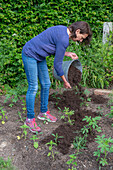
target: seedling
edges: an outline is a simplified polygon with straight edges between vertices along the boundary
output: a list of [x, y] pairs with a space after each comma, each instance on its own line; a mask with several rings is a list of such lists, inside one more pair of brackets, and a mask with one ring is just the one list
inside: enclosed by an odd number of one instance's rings
[[25, 125], [19, 126], [21, 127], [23, 131], [21, 136], [17, 136], [18, 141], [19, 140], [23, 137], [26, 139], [27, 134], [27, 130], [25, 129], [30, 128], [28, 126], [24, 124]]
[[1, 112], [0, 116], [0, 120], [2, 120], [2, 122], [0, 123], [5, 124], [5, 119], [9, 119], [8, 118], [6, 115], [6, 111], [3, 110], [3, 107], [0, 107], [0, 114]]
[[100, 116], [104, 115], [103, 114], [103, 107], [102, 109], [99, 105], [97, 108], [98, 111], [96, 112], [99, 113]]
[[79, 151], [79, 149], [85, 149], [86, 143], [86, 142], [85, 138], [80, 136], [76, 136], [74, 142], [73, 140], [73, 145], [76, 150], [77, 148], [78, 153]]
[[25, 100], [22, 100], [23, 104], [20, 105], [24, 106], [22, 108], [24, 114], [26, 111], [26, 104]]
[[113, 106], [111, 106], [110, 113], [109, 113], [104, 116], [107, 116], [108, 114], [109, 118], [113, 118]]
[[47, 156], [52, 156], [52, 157], [54, 161], [55, 154], [59, 153], [58, 152], [54, 152], [53, 150], [53, 146], [57, 146], [58, 145], [51, 140], [50, 142], [46, 143], [46, 145], [50, 145], [49, 148], [49, 152]]
[[70, 165], [71, 168], [67, 169], [70, 170], [76, 170], [76, 168], [74, 168], [74, 165], [77, 166], [77, 162], [76, 161], [77, 155], [75, 154], [71, 154], [70, 156], [69, 154], [70, 160], [66, 162], [69, 166]]
[[[113, 143], [113, 139], [110, 138], [112, 137], [106, 138], [105, 139], [105, 134], [101, 135], [103, 136], [96, 136], [98, 137], [94, 139], [96, 139], [96, 143], [100, 144], [98, 145], [99, 146], [97, 147], [101, 149], [97, 149], [98, 150], [94, 152], [94, 156], [98, 156], [97, 161], [100, 160], [100, 162], [98, 163], [102, 164], [102, 166], [109, 164], [108, 163], [106, 158], [108, 153], [111, 152], [109, 153], [113, 153], [113, 145], [110, 144]], [[102, 154], [104, 154], [104, 158], [102, 158]]]
[[3, 157], [0, 157], [0, 169], [3, 170], [16, 170], [16, 166], [15, 168], [12, 164], [12, 160], [8, 157], [8, 159], [6, 160], [3, 159]]
[[58, 139], [63, 138], [63, 136], [58, 136], [58, 133], [54, 134], [51, 135], [55, 137], [55, 139], [54, 139], [56, 144], [60, 143], [59, 142]]
[[[109, 113], [104, 116], [107, 116], [108, 114], [109, 118], [113, 118], [113, 106], [111, 106], [110, 113]], [[113, 128], [113, 123], [112, 126]]]
[[29, 139], [32, 140], [33, 140], [33, 145], [36, 150], [38, 147], [39, 146], [37, 141], [35, 140], [40, 139], [36, 136], [39, 134], [42, 134], [42, 132], [38, 133], [37, 131], [37, 135], [31, 135], [33, 136]]
[[24, 122], [24, 121], [21, 115], [21, 112], [18, 111], [18, 114], [21, 121]]
[[84, 89], [84, 94], [88, 96], [90, 93], [87, 88], [85, 91]]
[[71, 125], [73, 125], [73, 123], [71, 123], [75, 121], [70, 119], [72, 118], [70, 118], [73, 114], [74, 116], [74, 111], [71, 110], [70, 112], [68, 107], [67, 109], [66, 106], [63, 112], [64, 112], [64, 115], [61, 116], [61, 119], [63, 119], [67, 118], [68, 119], [68, 123]]
[[91, 118], [91, 116], [87, 117], [89, 116], [84, 116], [86, 117], [82, 120], [88, 122], [87, 126], [89, 127], [90, 131], [91, 132], [92, 132], [92, 128], [96, 130], [97, 132], [101, 132], [101, 126], [100, 128], [97, 124], [97, 121], [101, 119], [101, 117], [97, 116], [95, 118]]

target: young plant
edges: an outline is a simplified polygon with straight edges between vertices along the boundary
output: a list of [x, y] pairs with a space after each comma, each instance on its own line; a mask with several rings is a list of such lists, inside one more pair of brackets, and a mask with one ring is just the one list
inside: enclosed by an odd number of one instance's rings
[[[109, 118], [113, 118], [113, 106], [111, 106], [110, 113], [109, 113], [104, 116], [107, 116], [108, 114]], [[113, 123], [112, 126], [113, 128]]]
[[88, 122], [87, 126], [89, 127], [90, 131], [91, 132], [92, 132], [92, 128], [96, 130], [97, 132], [101, 132], [101, 127], [100, 127], [96, 124], [99, 122], [96, 122], [102, 118], [98, 116], [94, 117], [96, 118], [91, 118], [91, 116], [87, 117], [89, 116], [84, 116], [86, 117], [82, 120]]
[[22, 117], [21, 112], [18, 111], [18, 116], [19, 114], [20, 121], [24, 122], [23, 118]]
[[3, 170], [16, 170], [16, 168], [12, 165], [12, 161], [8, 158], [8, 160], [4, 160], [3, 157], [0, 157], [0, 169]]
[[109, 113], [104, 116], [107, 116], [108, 114], [109, 118], [113, 118], [113, 106], [111, 106], [110, 113]]
[[25, 125], [19, 126], [21, 127], [23, 131], [22, 130], [22, 135], [21, 136], [17, 136], [17, 139], [20, 140], [23, 136], [25, 140], [26, 139], [27, 133], [27, 128], [30, 128], [28, 126], [24, 124]]
[[37, 141], [35, 140], [40, 139], [36, 136], [39, 134], [42, 134], [42, 132], [40, 133], [36, 132], [38, 133], [35, 135], [31, 135], [33, 136], [29, 139], [32, 140], [33, 140], [34, 144], [33, 142], [33, 145], [36, 150], [38, 147], [39, 146]]
[[103, 114], [103, 107], [102, 109], [99, 105], [97, 108], [97, 114], [98, 112], [101, 117]]
[[71, 123], [75, 121], [70, 119], [72, 118], [70, 118], [73, 114], [74, 116], [74, 111], [71, 110], [70, 112], [68, 107], [67, 109], [66, 106], [63, 112], [65, 113], [61, 116], [61, 119], [63, 119], [67, 118], [68, 119], [68, 123], [71, 125], [73, 125], [73, 123]]
[[53, 150], [53, 146], [57, 146], [58, 145], [51, 140], [50, 142], [46, 143], [46, 145], [50, 145], [49, 148], [49, 152], [47, 156], [52, 156], [52, 157], [54, 161], [55, 154], [59, 153], [58, 152], [54, 152]]
[[5, 119], [8, 119], [6, 115], [6, 111], [3, 110], [3, 107], [0, 107], [0, 114], [1, 112], [0, 116], [0, 120], [2, 120], [2, 122], [0, 123], [5, 124]]
[[[113, 145], [110, 145], [113, 143], [113, 139], [110, 138], [112, 137], [106, 138], [105, 139], [105, 135], [101, 135], [103, 136], [96, 136], [98, 137], [94, 139], [96, 139], [96, 143], [100, 144], [98, 145], [99, 146], [97, 147], [101, 149], [97, 149], [98, 150], [94, 152], [94, 156], [98, 156], [97, 161], [100, 160], [100, 162], [98, 163], [102, 164], [102, 166], [109, 164], [108, 163], [106, 158], [108, 153], [111, 152], [109, 153], [113, 153]], [[102, 158], [102, 154], [104, 154], [104, 158]]]
[[26, 102], [23, 98], [22, 102], [24, 102], [20, 105], [24, 106], [22, 108], [24, 114], [26, 111]]
[[78, 136], [76, 136], [73, 142], [73, 145], [76, 150], [77, 148], [77, 151], [78, 153], [80, 149], [85, 149], [86, 143], [85, 137], [83, 136], [84, 137]]
[[68, 170], [76, 170], [76, 168], [74, 168], [74, 165], [77, 166], [77, 162], [76, 161], [77, 155], [75, 154], [71, 154], [70, 156], [69, 154], [70, 160], [65, 163], [71, 166], [70, 167]]
[[63, 136], [58, 136], [58, 133], [54, 134], [51, 135], [55, 137], [55, 139], [54, 139], [56, 144], [60, 143], [59, 142], [58, 139], [63, 138]]
[[87, 88], [86, 90], [85, 88], [84, 93], [87, 97], [90, 93]]

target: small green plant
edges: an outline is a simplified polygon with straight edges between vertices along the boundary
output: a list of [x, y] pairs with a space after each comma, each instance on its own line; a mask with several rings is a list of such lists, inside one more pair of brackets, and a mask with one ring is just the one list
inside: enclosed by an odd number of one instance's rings
[[[109, 164], [108, 163], [106, 157], [107, 159], [107, 155], [110, 151], [110, 153], [113, 153], [113, 145], [110, 145], [113, 143], [113, 139], [110, 138], [112, 137], [106, 138], [105, 139], [105, 134], [101, 135], [103, 136], [96, 136], [98, 137], [94, 139], [96, 139], [96, 143], [100, 144], [98, 145], [99, 146], [97, 147], [101, 149], [97, 149], [98, 150], [94, 152], [94, 156], [95, 156], [99, 157], [97, 158], [97, 162], [99, 159], [100, 162], [98, 163], [102, 164], [102, 166]], [[102, 158], [102, 155], [104, 155], [104, 158]]]
[[113, 104], [113, 91], [110, 95], [109, 93], [109, 97], [110, 99], [108, 101], [108, 105], [107, 103], [108, 106]]
[[[109, 113], [104, 116], [109, 116], [109, 118], [113, 118], [113, 106], [111, 106], [110, 113]], [[113, 124], [112, 125], [113, 127]]]
[[26, 102], [23, 98], [22, 102], [24, 102], [20, 105], [24, 106], [22, 108], [24, 114], [26, 111]]
[[55, 155], [56, 154], [59, 152], [54, 152], [53, 150], [53, 146], [57, 146], [57, 144], [51, 140], [50, 142], [46, 143], [46, 145], [50, 145], [49, 148], [49, 152], [47, 156], [50, 157], [48, 156], [52, 156], [52, 157], [54, 161], [55, 157], [54, 159]]
[[35, 140], [39, 139], [37, 135], [40, 134], [42, 134], [42, 132], [38, 133], [37, 131], [36, 135], [31, 135], [33, 136], [29, 139], [32, 140], [33, 140], [33, 145], [35, 149], [37, 149], [39, 145], [37, 141]]
[[22, 117], [21, 112], [17, 111], [19, 112], [17, 113], [19, 116], [21, 122], [25, 122], [24, 121]]
[[[102, 118], [98, 116], [94, 117], [96, 118], [91, 118], [91, 116], [87, 117], [89, 116], [84, 116], [86, 117], [82, 120], [88, 122], [87, 126], [88, 126], [91, 133], [93, 128], [94, 129], [98, 132], [101, 132], [101, 127], [100, 127], [96, 124], [99, 122], [96, 122]], [[87, 129], [88, 131], [88, 128]]]
[[109, 118], [113, 118], [113, 106], [111, 106], [110, 113], [109, 113], [104, 116], [109, 116]]
[[65, 163], [71, 166], [70, 167], [68, 170], [76, 170], [76, 168], [74, 168], [74, 165], [77, 166], [77, 162], [76, 161], [77, 155], [75, 154], [71, 154], [70, 156], [69, 154], [70, 160]]
[[11, 160], [8, 158], [8, 160], [4, 160], [3, 157], [0, 157], [0, 170], [16, 170], [16, 169], [12, 164]]
[[87, 88], [86, 90], [85, 88], [84, 93], [84, 94], [88, 96], [90, 93]]
[[0, 123], [5, 124], [5, 119], [9, 119], [8, 118], [6, 115], [6, 111], [3, 110], [3, 107], [0, 107], [0, 120], [2, 120], [2, 122]]
[[69, 124], [72, 125], [74, 124], [71, 122], [74, 122], [74, 120], [71, 120], [71, 116], [74, 115], [74, 111], [73, 110], [69, 111], [69, 108], [66, 108], [66, 106], [63, 112], [64, 113], [61, 117], [61, 119], [63, 119], [67, 118]]
[[28, 126], [24, 124], [25, 125], [20, 126], [21, 129], [22, 127], [23, 132], [22, 130], [22, 135], [21, 136], [17, 136], [18, 141], [19, 140], [24, 137], [26, 139], [27, 134], [27, 130], [29, 127]]
[[59, 136], [57, 132], [56, 134], [52, 134], [52, 136], [56, 137], [54, 139], [56, 144], [58, 144], [60, 142], [57, 140], [63, 138], [63, 136]]
[[101, 117], [103, 114], [103, 107], [102, 109], [99, 105], [97, 108], [97, 114], [98, 112]]
[[77, 148], [78, 153], [80, 149], [85, 149], [86, 143], [86, 141], [84, 135], [83, 137], [79, 136], [76, 136], [73, 142], [73, 145], [76, 150]]

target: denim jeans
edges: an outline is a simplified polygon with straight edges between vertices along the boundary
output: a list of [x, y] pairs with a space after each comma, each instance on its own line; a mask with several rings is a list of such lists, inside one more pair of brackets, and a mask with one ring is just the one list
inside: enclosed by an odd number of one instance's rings
[[26, 75], [27, 76], [28, 86], [28, 90], [26, 96], [26, 100], [27, 114], [27, 118], [31, 118], [30, 119], [35, 117], [34, 108], [35, 102], [35, 98], [38, 88], [38, 79], [39, 79], [41, 86], [41, 92], [40, 96], [41, 100], [41, 105], [40, 110], [43, 114], [44, 113], [48, 110], [48, 106], [49, 90], [51, 84], [48, 72], [48, 68], [46, 63], [46, 59], [45, 59], [42, 61], [37, 61], [36, 59], [26, 56], [22, 53], [22, 58]]

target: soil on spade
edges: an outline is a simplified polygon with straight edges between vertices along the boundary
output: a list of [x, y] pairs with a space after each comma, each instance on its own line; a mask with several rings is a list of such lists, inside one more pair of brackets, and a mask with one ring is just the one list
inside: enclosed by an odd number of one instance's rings
[[[33, 134], [27, 129], [27, 133], [26, 140], [24, 136], [18, 141], [17, 136], [22, 136], [22, 128], [19, 127], [23, 124], [27, 113], [23, 113], [23, 105], [22, 101], [18, 101], [13, 107], [9, 107], [10, 101], [4, 103], [5, 96], [1, 95], [0, 104], [6, 112], [8, 119], [4, 125], [0, 124], [0, 156], [4, 156], [4, 159], [11, 158], [13, 163], [16, 167], [16, 169], [23, 170], [56, 170], [58, 169], [63, 170], [67, 170], [72, 167], [66, 164], [69, 159], [69, 155], [74, 154], [78, 151], [74, 147], [73, 142], [79, 137], [83, 137], [80, 131], [86, 124], [87, 127], [87, 122], [81, 120], [86, 116], [90, 116], [93, 117], [97, 116], [101, 116], [101, 118], [98, 122], [98, 126], [101, 127], [102, 132], [96, 132], [95, 130], [89, 131], [85, 148], [81, 148], [76, 160], [77, 164], [76, 168], [79, 170], [98, 170], [100, 166], [98, 161], [95, 160], [98, 158], [93, 155], [93, 152], [97, 150], [97, 144], [95, 141], [96, 136], [105, 134], [107, 138], [112, 137], [113, 139], [113, 130], [112, 123], [113, 125], [113, 120], [104, 116], [110, 112], [110, 108], [113, 103], [111, 103], [111, 97], [105, 96], [100, 96], [94, 95], [94, 89], [89, 89], [81, 87], [78, 83], [81, 78], [81, 73], [78, 69], [71, 67], [69, 71], [69, 82], [73, 88], [69, 90], [64, 89], [50, 90], [49, 103], [49, 109], [54, 116], [58, 117], [58, 121], [55, 123], [49, 123], [41, 121], [36, 119], [37, 124], [41, 125], [42, 133], [43, 134], [39, 134], [37, 141], [39, 146], [36, 150], [33, 146], [33, 140], [31, 140]], [[74, 115], [71, 116], [71, 120], [74, 120], [73, 125], [69, 125], [67, 117], [63, 121], [61, 117], [66, 106], [70, 110], [74, 110]], [[57, 142], [57, 146], [53, 146], [54, 160], [52, 156], [48, 157], [49, 149], [49, 145], [46, 144], [52, 140], [55, 142], [55, 137], [51, 134], [58, 134], [59, 138]], [[108, 165], [101, 167], [102, 170], [106, 170], [113, 169], [113, 154], [108, 152], [107, 159]], [[37, 96], [35, 104], [35, 112], [37, 116], [40, 110], [40, 98]], [[21, 118], [19, 115], [21, 112]], [[101, 157], [105, 157], [102, 154]], [[25, 99], [25, 96], [22, 97]], [[74, 74], [76, 71], [76, 75]], [[90, 94], [87, 93], [90, 92]]]

